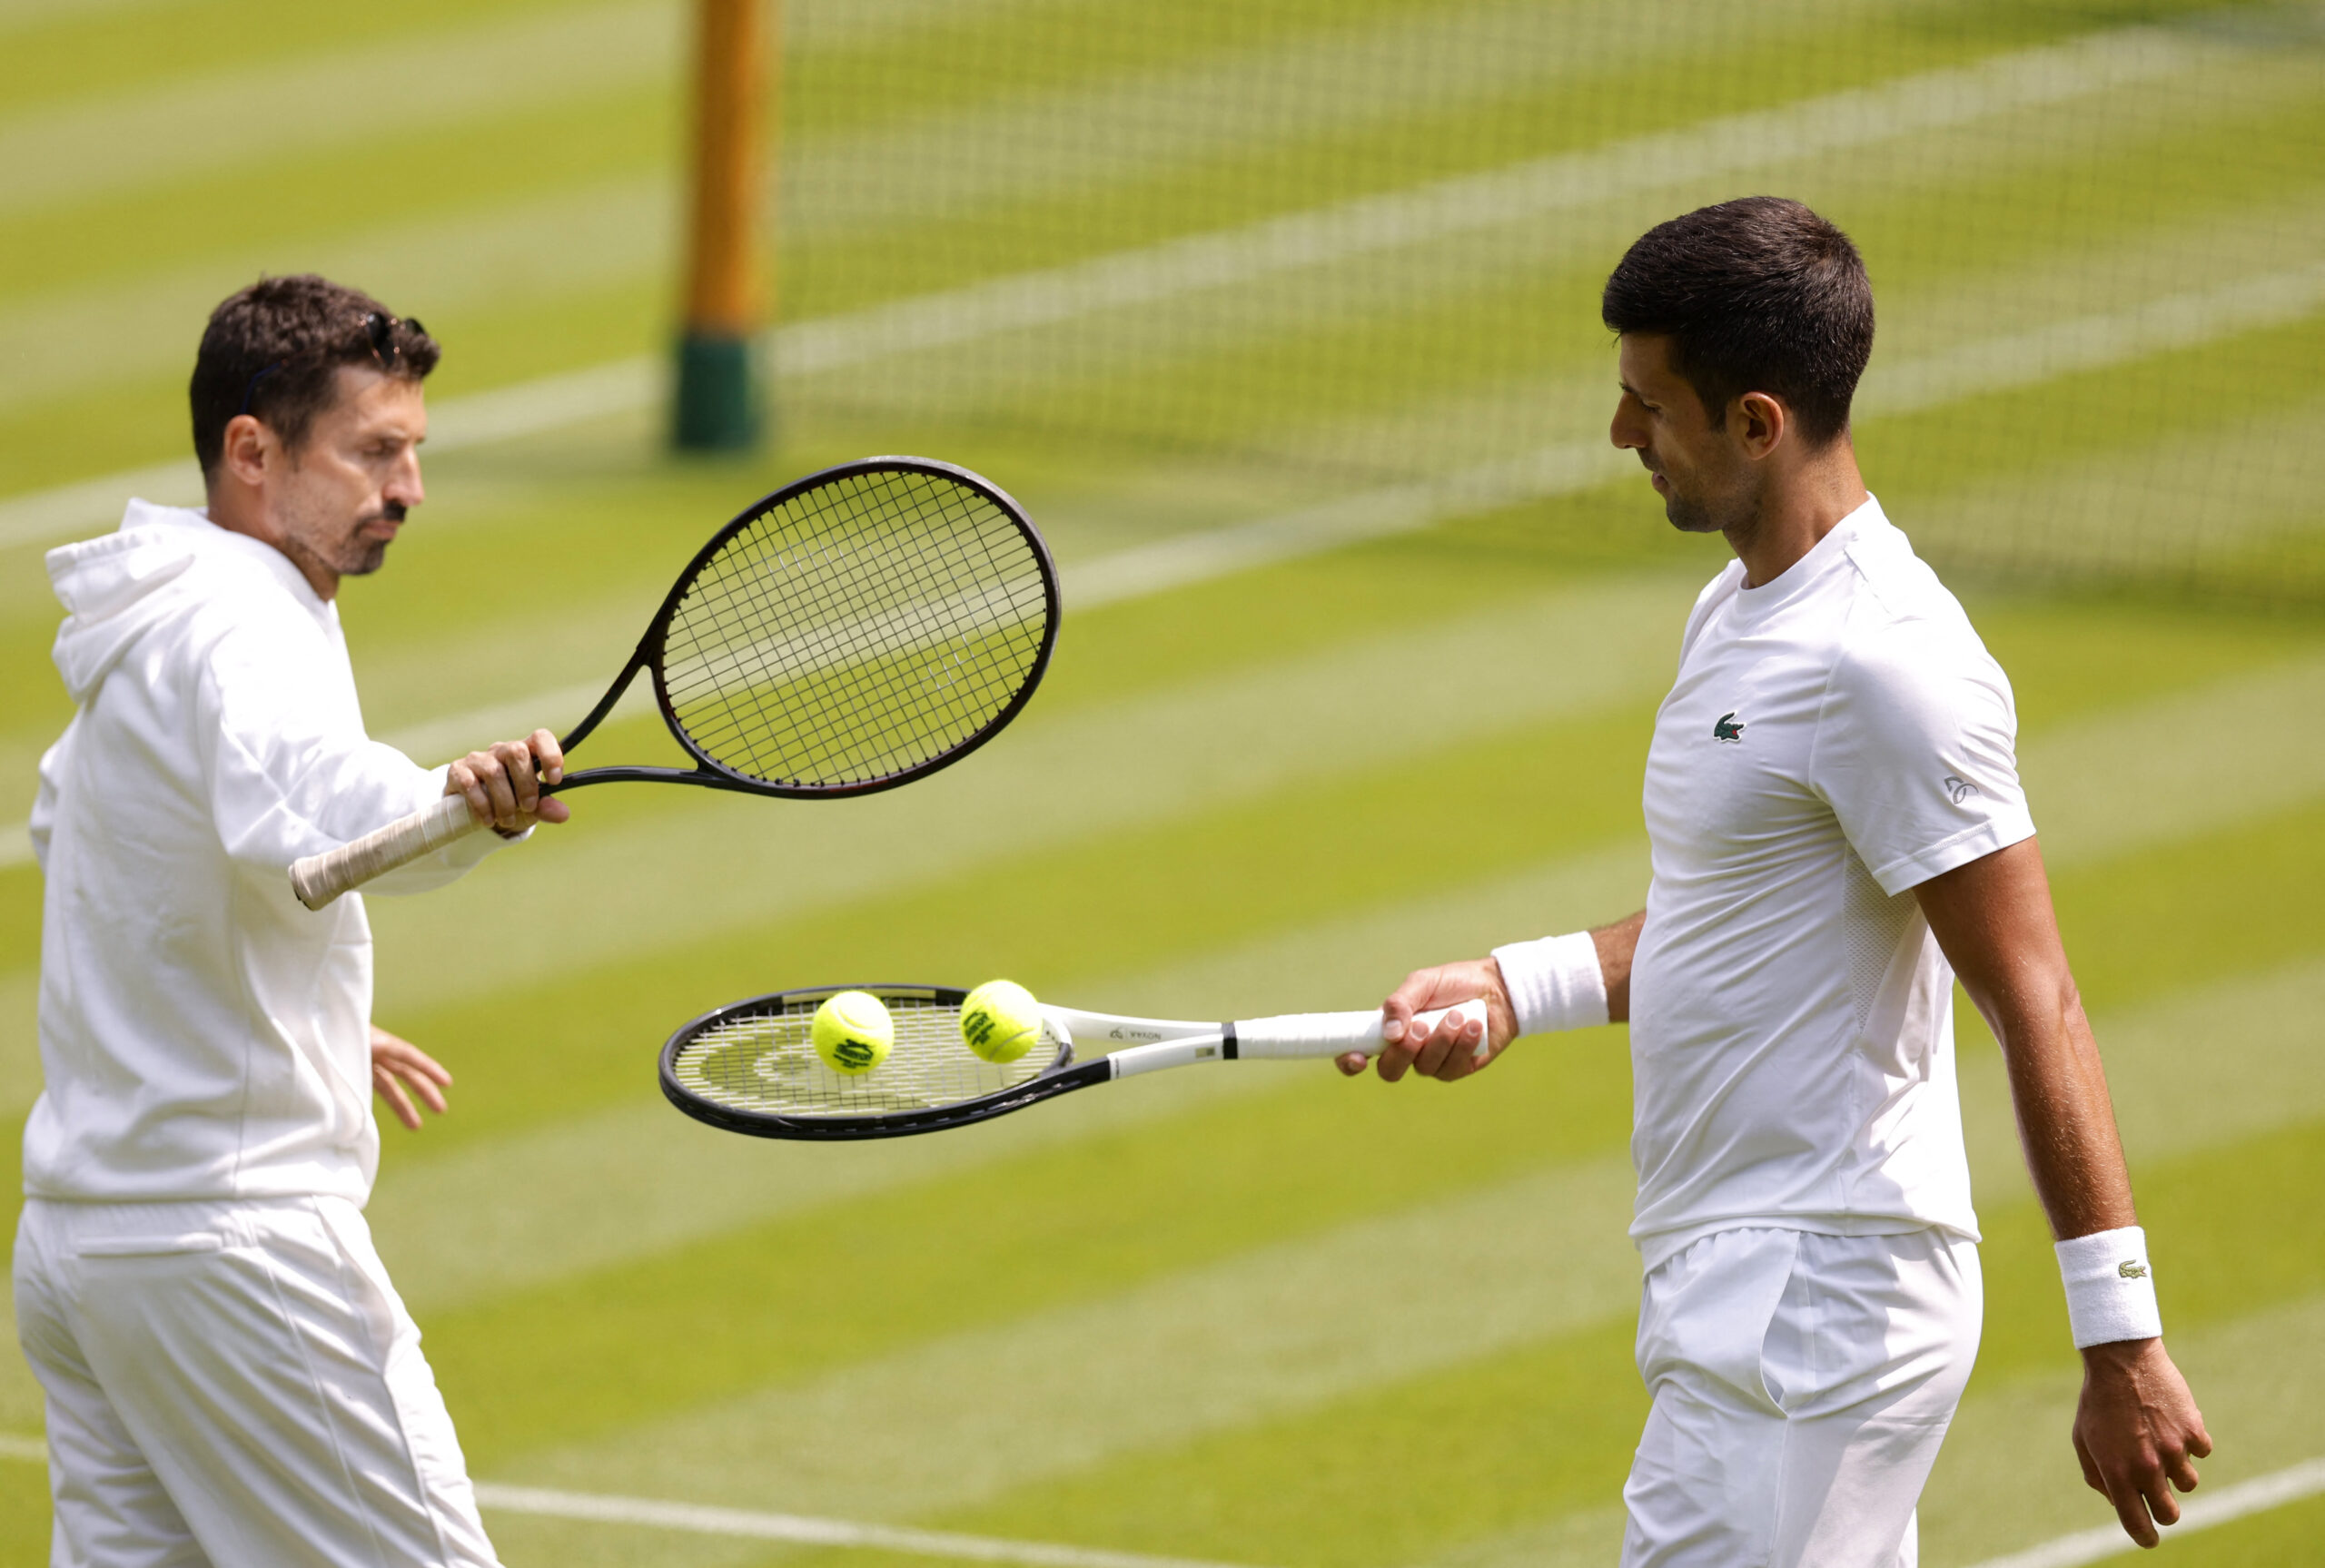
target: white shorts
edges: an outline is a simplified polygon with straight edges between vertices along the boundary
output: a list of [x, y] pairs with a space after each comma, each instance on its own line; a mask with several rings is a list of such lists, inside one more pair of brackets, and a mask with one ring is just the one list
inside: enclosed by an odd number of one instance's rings
[[29, 1200], [21, 1218], [13, 1265], [18, 1333], [44, 1391], [54, 1504], [52, 1568], [258, 1568], [361, 1565], [365, 1568], [491, 1568], [496, 1560], [479, 1517], [462, 1456], [413, 1324], [389, 1282], [359, 1210], [344, 1200], [310, 1198], [265, 1201], [92, 1204]]
[[1982, 1314], [1982, 1285], [1975, 1244], [1934, 1228], [1892, 1236], [1839, 1237], [1783, 1229], [1743, 1228], [1705, 1237], [1662, 1263], [1645, 1279], [1637, 1358], [1654, 1401], [1624, 1494], [1628, 1514], [1621, 1563], [1628, 1568], [1911, 1568], [1918, 1560], [1914, 1510], [1975, 1359]]

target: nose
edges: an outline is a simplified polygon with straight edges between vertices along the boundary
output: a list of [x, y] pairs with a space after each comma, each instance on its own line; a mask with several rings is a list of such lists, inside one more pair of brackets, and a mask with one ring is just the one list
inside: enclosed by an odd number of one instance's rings
[[406, 449], [396, 462], [382, 488], [383, 498], [400, 504], [408, 508], [419, 506], [425, 499], [418, 447], [412, 446]]
[[1609, 438], [1612, 445], [1619, 449], [1644, 449], [1647, 444], [1643, 412], [1629, 395], [1626, 394], [1619, 399], [1609, 427]]

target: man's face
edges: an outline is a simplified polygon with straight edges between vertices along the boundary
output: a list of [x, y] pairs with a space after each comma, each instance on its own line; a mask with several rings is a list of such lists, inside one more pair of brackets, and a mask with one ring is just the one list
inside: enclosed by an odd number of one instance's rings
[[1616, 447], [1637, 451], [1666, 505], [1667, 518], [1677, 528], [1690, 532], [1725, 531], [1750, 523], [1759, 511], [1761, 474], [1729, 434], [1724, 410], [1707, 411], [1693, 387], [1670, 366], [1670, 340], [1657, 335], [1625, 335], [1619, 340], [1618, 362], [1622, 393], [1609, 430]]
[[377, 571], [409, 508], [424, 499], [418, 449], [426, 434], [426, 412], [420, 381], [386, 375], [367, 367], [341, 366], [335, 372], [338, 399], [312, 423], [304, 444], [290, 453], [278, 487], [270, 486], [266, 508], [284, 552], [313, 579], [318, 567], [331, 578]]

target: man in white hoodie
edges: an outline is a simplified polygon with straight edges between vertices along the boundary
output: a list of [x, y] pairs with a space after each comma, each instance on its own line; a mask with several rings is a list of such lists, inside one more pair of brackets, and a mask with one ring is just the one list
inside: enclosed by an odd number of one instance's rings
[[39, 1026], [45, 1082], [25, 1133], [25, 1197], [13, 1269], [20, 1341], [45, 1390], [57, 1564], [489, 1564], [494, 1561], [440, 1395], [361, 1217], [377, 1164], [373, 1087], [414, 1127], [411, 1092], [439, 1111], [445, 1073], [420, 1050], [371, 1026], [371, 946], [360, 895], [310, 912], [291, 895], [287, 867], [455, 793], [493, 827], [371, 885], [408, 892], [448, 883], [496, 847], [567, 813], [538, 785], [561, 777], [562, 756], [546, 730], [430, 770], [366, 736], [334, 601], [341, 578], [378, 569], [409, 508], [421, 501], [422, 380], [439, 358], [433, 340], [363, 294], [312, 276], [265, 280], [223, 302], [204, 332], [190, 391], [209, 505], [201, 512], [132, 501], [118, 532], [50, 552], [47, 567], [67, 613], [54, 655], [78, 711], [43, 764], [32, 833], [45, 879]]

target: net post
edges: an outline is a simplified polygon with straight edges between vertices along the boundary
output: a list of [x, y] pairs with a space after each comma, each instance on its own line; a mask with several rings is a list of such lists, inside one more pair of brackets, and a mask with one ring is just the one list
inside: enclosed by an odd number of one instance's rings
[[733, 451], [753, 449], [762, 439], [766, 414], [757, 340], [761, 316], [762, 110], [773, 81], [769, 39], [777, 30], [776, 0], [698, 0], [694, 153], [684, 326], [678, 341], [670, 439], [681, 451]]

